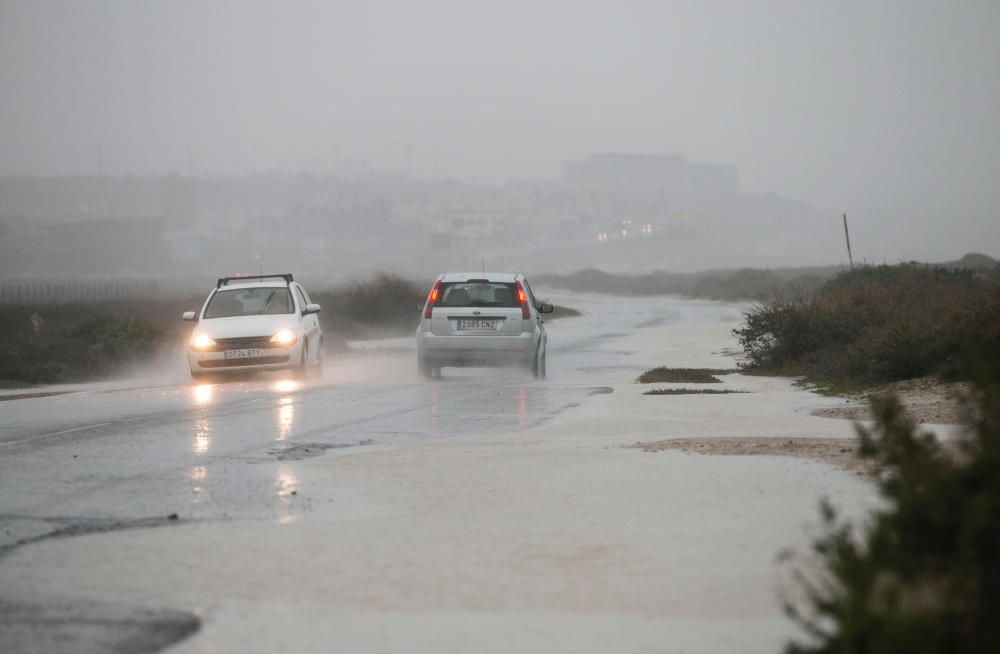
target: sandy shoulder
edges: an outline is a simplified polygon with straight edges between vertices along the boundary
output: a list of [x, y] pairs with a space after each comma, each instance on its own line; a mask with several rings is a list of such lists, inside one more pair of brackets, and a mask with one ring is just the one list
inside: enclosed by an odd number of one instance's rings
[[926, 377], [898, 382], [873, 389], [860, 394], [847, 397], [841, 406], [818, 408], [813, 412], [818, 416], [866, 421], [872, 420], [870, 405], [871, 398], [889, 394], [895, 395], [911, 418], [920, 424], [953, 425], [969, 424], [969, 416], [962, 399], [969, 391], [969, 384], [962, 382], [942, 382], [933, 378]]

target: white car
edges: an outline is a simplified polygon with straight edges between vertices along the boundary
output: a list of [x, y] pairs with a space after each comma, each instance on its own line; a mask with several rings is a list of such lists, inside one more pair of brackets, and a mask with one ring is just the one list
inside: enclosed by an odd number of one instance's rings
[[445, 273], [436, 280], [424, 305], [417, 310], [422, 310], [422, 319], [416, 331], [419, 371], [426, 377], [438, 377], [443, 366], [519, 366], [531, 370], [536, 377], [544, 377], [546, 369], [547, 337], [541, 314], [553, 312], [552, 305], [537, 303], [527, 280], [523, 275], [510, 273]]
[[288, 274], [251, 277], [220, 278], [199, 312], [190, 311], [183, 314], [184, 320], [197, 321], [189, 342], [188, 359], [192, 377], [196, 379], [217, 373], [246, 372], [289, 369], [302, 376], [310, 371], [322, 374], [323, 338], [317, 315], [322, 307], [311, 302], [304, 288]]

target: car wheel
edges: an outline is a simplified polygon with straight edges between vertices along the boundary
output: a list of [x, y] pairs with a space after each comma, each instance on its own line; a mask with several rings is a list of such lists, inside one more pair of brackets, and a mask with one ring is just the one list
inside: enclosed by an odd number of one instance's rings
[[533, 373], [536, 378], [544, 378], [546, 375], [546, 353], [543, 349], [538, 356], [537, 354], [535, 360], [533, 367]]
[[308, 370], [308, 344], [304, 342], [302, 350], [300, 363], [292, 369], [293, 374], [296, 378], [303, 379], [307, 376]]
[[419, 374], [425, 378], [430, 379], [434, 377], [435, 370], [431, 365], [427, 363], [422, 355], [418, 353], [417, 366]]
[[320, 340], [316, 357], [316, 362], [313, 368], [313, 377], [320, 379], [324, 377], [324, 353], [322, 337]]

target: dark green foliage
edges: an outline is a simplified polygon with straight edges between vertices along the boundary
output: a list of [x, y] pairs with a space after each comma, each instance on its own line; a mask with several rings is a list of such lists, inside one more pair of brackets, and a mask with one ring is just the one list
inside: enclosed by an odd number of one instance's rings
[[695, 273], [673, 273], [661, 271], [640, 275], [614, 274], [594, 269], [581, 270], [569, 275], [538, 275], [534, 278], [539, 286], [547, 286], [583, 292], [592, 292], [633, 296], [674, 294], [718, 300], [758, 300], [789, 292], [810, 293], [836, 274], [836, 269], [832, 267], [818, 268], [782, 269], [750, 269], [710, 271]]
[[658, 367], [642, 373], [637, 379], [637, 383], [722, 383], [715, 375], [736, 372], [735, 370], [678, 368]]
[[972, 407], [975, 420], [955, 451], [946, 451], [929, 434], [920, 434], [892, 396], [872, 402], [877, 424], [870, 430], [859, 427], [860, 454], [878, 463], [882, 472], [878, 486], [886, 508], [873, 515], [869, 526], [860, 529], [838, 520], [831, 506], [822, 507], [827, 533], [813, 544], [821, 565], [820, 571], [798, 571], [803, 599], [785, 603], [788, 613], [809, 635], [808, 642], [788, 645], [787, 654], [831, 654], [901, 652], [909, 654], [1000, 653], [1000, 360], [974, 359]]
[[[24, 383], [50, 383], [98, 378], [107, 375], [133, 363], [146, 362], [157, 352], [167, 333], [162, 320], [124, 312], [139, 311], [135, 305], [69, 305], [35, 308], [20, 306], [6, 306], [1, 313], [4, 338], [0, 346], [0, 379]], [[180, 310], [176, 310], [173, 322], [177, 323]]]
[[422, 305], [430, 288], [430, 282], [425, 287], [394, 274], [379, 271], [372, 279], [359, 280], [328, 290], [313, 293], [311, 299], [324, 307], [320, 314], [323, 330], [344, 337], [402, 335], [414, 331], [421, 315], [416, 309], [417, 304]]
[[815, 381], [845, 386], [870, 385], [932, 374], [954, 377], [954, 355], [961, 343], [978, 347], [980, 357], [1000, 357], [1000, 274], [908, 264], [894, 266], [865, 267], [839, 275], [810, 296], [771, 299], [747, 313], [743, 327], [734, 331], [747, 357], [746, 369], [805, 375]]

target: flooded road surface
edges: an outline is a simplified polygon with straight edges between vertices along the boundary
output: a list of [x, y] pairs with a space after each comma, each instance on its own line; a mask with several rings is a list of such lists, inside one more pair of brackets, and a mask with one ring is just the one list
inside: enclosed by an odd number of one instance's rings
[[193, 385], [181, 375], [175, 386], [144, 386], [141, 379], [117, 389], [102, 385], [93, 390], [0, 402], [0, 516], [134, 519], [176, 513], [195, 518], [268, 518], [282, 513], [281, 495], [290, 484], [279, 479], [280, 461], [321, 453], [327, 448], [416, 443], [491, 433], [502, 434], [531, 429], [598, 392], [601, 385], [640, 373], [647, 363], [626, 348], [606, 347], [640, 325], [733, 320], [738, 313], [734, 306], [660, 298], [644, 299], [576, 295], [557, 299], [586, 313], [582, 317], [550, 321], [549, 375], [540, 381], [518, 370], [446, 369], [441, 380], [427, 381], [417, 376], [413, 338], [357, 344], [354, 353], [328, 356], [324, 379], [301, 382], [279, 375], [249, 380]]
[[35, 397], [0, 401], [0, 652], [150, 652], [174, 644], [172, 651], [517, 652], [775, 652], [793, 631], [777, 600], [775, 556], [815, 526], [819, 497], [832, 497], [850, 515], [873, 498], [872, 486], [852, 473], [809, 457], [709, 456], [631, 445], [675, 439], [840, 439], [852, 437], [851, 423], [812, 416], [811, 410], [839, 402], [798, 389], [790, 380], [723, 375], [722, 387], [743, 392], [724, 395], [644, 396], [637, 374], [656, 366], [734, 368], [733, 336], [743, 306], [676, 299], [547, 294], [547, 299], [583, 311], [583, 316], [549, 322], [548, 379], [513, 370], [446, 369], [442, 380], [424, 380], [417, 375], [413, 337], [352, 344], [352, 352], [328, 357], [324, 379], [300, 382], [278, 376], [195, 386], [179, 375], [73, 387], [33, 389]]

